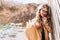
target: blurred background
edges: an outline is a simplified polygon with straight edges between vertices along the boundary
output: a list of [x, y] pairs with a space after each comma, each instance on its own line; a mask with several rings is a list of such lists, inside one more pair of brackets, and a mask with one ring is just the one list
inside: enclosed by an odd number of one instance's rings
[[0, 19], [0, 23], [4, 24], [9, 23], [23, 23], [23, 24], [27, 22], [29, 20], [30, 20], [35, 17], [36, 11], [37, 6], [41, 4], [42, 3], [47, 3], [47, 0], [1, 0], [0, 3], [0, 17], [1, 15]]

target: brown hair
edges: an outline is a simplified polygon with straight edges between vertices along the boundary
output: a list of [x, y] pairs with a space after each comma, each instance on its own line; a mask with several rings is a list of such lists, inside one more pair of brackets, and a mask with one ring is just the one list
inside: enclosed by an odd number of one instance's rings
[[42, 20], [41, 22], [42, 18], [40, 14], [39, 13], [39, 12], [45, 5], [48, 9], [48, 11], [47, 18], [50, 19], [50, 7], [46, 4], [42, 4], [37, 7], [36, 17], [27, 23], [28, 26], [26, 27], [30, 26], [33, 27], [31, 26], [35, 26], [36, 22], [40, 22], [41, 24]]
[[47, 7], [48, 11], [47, 16], [48, 20], [50, 17], [50, 8], [47, 4], [43, 4], [39, 6], [38, 6], [37, 10], [38, 10], [36, 14], [37, 21], [38, 19], [39, 21], [43, 19], [40, 18], [42, 18], [40, 14], [39, 14], [41, 9], [45, 7]]

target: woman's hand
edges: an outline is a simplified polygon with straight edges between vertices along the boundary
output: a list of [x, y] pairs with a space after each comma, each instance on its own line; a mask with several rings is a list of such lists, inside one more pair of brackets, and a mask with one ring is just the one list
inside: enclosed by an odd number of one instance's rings
[[46, 24], [48, 22], [47, 17], [43, 17], [45, 18], [42, 18], [43, 23]]

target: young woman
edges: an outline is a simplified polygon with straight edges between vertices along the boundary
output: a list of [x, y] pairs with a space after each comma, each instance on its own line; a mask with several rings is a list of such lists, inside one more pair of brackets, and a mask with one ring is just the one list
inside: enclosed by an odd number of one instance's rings
[[43, 4], [39, 6], [38, 5], [38, 9], [36, 15], [36, 16], [29, 24], [28, 22], [28, 27], [29, 27], [31, 28], [27, 28], [26, 33], [27, 39], [30, 40], [52, 40], [51, 37], [52, 32], [52, 28], [50, 27], [52, 27], [51, 23], [50, 10], [49, 6], [47, 4]]

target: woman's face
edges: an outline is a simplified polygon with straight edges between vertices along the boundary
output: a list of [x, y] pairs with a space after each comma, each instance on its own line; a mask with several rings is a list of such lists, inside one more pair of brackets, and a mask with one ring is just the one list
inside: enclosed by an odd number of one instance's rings
[[43, 9], [40, 10], [40, 14], [42, 17], [46, 17], [48, 12], [48, 8], [49, 7], [45, 6], [41, 8]]

